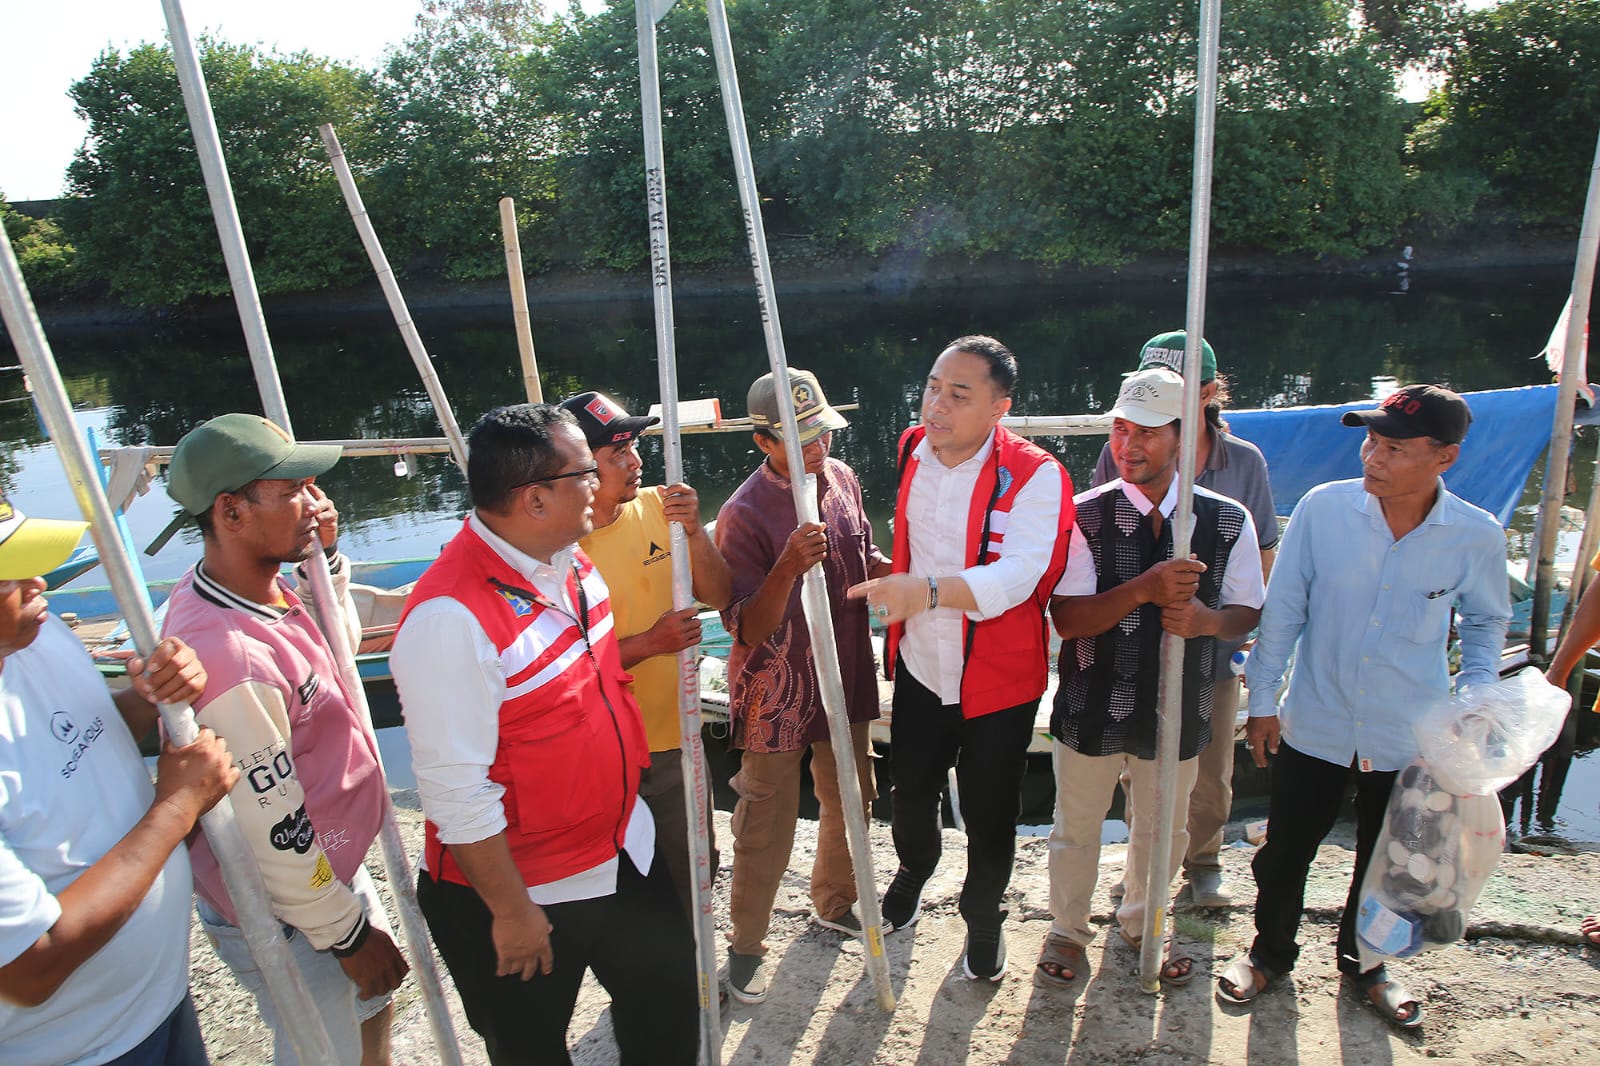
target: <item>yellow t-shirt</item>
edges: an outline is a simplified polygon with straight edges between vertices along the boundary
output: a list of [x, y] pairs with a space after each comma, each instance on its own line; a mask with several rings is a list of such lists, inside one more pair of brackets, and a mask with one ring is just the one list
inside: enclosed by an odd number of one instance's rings
[[[580, 541], [580, 546], [598, 568], [610, 591], [615, 630], [618, 639], [648, 631], [672, 605], [672, 586], [670, 536], [659, 488], [646, 488], [624, 507], [616, 522], [596, 530]], [[634, 679], [633, 691], [641, 712], [650, 751], [677, 750], [681, 741], [678, 717], [678, 656], [656, 655], [628, 668]]]

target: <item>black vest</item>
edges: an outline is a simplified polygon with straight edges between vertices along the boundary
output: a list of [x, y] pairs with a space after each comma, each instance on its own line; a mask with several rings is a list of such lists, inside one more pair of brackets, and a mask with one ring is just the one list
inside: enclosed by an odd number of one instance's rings
[[[1052, 736], [1082, 754], [1096, 756], [1125, 753], [1144, 760], [1155, 758], [1160, 645], [1163, 633], [1159, 606], [1146, 603], [1099, 636], [1077, 638], [1063, 643], [1059, 663], [1061, 682], [1054, 701]], [[1164, 520], [1160, 537], [1153, 535], [1150, 522], [1118, 487], [1079, 504], [1075, 521], [1089, 546], [1098, 578], [1097, 593], [1109, 591], [1172, 556], [1172, 523]], [[1190, 549], [1208, 568], [1201, 576], [1197, 599], [1212, 609], [1218, 608], [1229, 555], [1249, 517], [1239, 504], [1196, 492], [1193, 497], [1195, 526]], [[1180, 759], [1193, 758], [1210, 739], [1211, 685], [1218, 665], [1215, 661], [1216, 640], [1208, 637], [1185, 641]]]

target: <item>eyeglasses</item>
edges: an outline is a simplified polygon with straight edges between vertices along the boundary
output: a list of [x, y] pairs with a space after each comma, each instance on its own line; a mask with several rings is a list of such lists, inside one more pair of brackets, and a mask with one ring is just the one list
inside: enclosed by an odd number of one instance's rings
[[512, 491], [529, 485], [551, 483], [565, 479], [574, 478], [583, 478], [595, 484], [599, 484], [598, 465], [592, 465], [587, 468], [551, 476], [546, 478], [536, 479], [513, 486]]

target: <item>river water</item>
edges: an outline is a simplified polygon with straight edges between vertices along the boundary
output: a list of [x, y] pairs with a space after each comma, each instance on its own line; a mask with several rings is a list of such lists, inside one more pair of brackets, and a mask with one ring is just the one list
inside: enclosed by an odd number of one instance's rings
[[[879, 541], [887, 543], [898, 432], [915, 418], [922, 377], [945, 342], [963, 333], [991, 333], [1015, 349], [1021, 370], [1013, 414], [1065, 414], [1105, 410], [1146, 337], [1183, 325], [1183, 280], [1130, 282], [1109, 275], [1100, 283], [1053, 287], [968, 286], [898, 294], [779, 297], [789, 362], [816, 371], [832, 403], [860, 403], [833, 451], [857, 470]], [[1403, 287], [1395, 274], [1365, 279], [1224, 280], [1210, 283], [1206, 330], [1239, 407], [1343, 402], [1372, 396], [1377, 379], [1442, 382], [1463, 391], [1541, 383], [1550, 379], [1538, 355], [1565, 298], [1571, 275], [1565, 269], [1431, 272], [1423, 265]], [[178, 317], [132, 327], [47, 330], [82, 424], [113, 444], [172, 443], [199, 420], [230, 410], [260, 410], [238, 325], [226, 317]], [[441, 432], [391, 318], [381, 313], [307, 313], [275, 311], [268, 320], [297, 436], [303, 439], [428, 436]], [[545, 396], [554, 400], [590, 388], [607, 392], [638, 413], [658, 398], [652, 308], [642, 283], [636, 296], [535, 306], [533, 326]], [[393, 459], [348, 459], [321, 480], [341, 509], [344, 548], [359, 559], [431, 555], [453, 533], [466, 506], [464, 482], [443, 456], [418, 456], [396, 477]], [[486, 408], [524, 398], [509, 309], [417, 309], [417, 324], [464, 430]], [[727, 416], [743, 416], [748, 384], [767, 369], [756, 301], [751, 297], [679, 299], [676, 334], [681, 398], [718, 397]], [[23, 510], [44, 516], [72, 514], [71, 493], [14, 374], [0, 375], [0, 478]], [[683, 462], [709, 517], [754, 466], [757, 454], [746, 435], [687, 435]], [[1600, 841], [1600, 777], [1590, 757], [1575, 765], [1558, 818], [1567, 833]], [[198, 557], [198, 533], [192, 529], [145, 565], [149, 578], [176, 577]], [[158, 485], [128, 516], [138, 542], [147, 544], [169, 519], [172, 507]], [[1087, 485], [1100, 438], [1046, 439], [1080, 484]], [[661, 478], [660, 443], [645, 441], [646, 477]]]

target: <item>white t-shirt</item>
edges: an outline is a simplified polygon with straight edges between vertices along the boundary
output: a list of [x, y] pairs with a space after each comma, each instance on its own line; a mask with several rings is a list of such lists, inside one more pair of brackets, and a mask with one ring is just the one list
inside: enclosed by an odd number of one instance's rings
[[[55, 896], [110, 850], [144, 816], [155, 796], [150, 776], [98, 672], [70, 629], [51, 615], [32, 645], [5, 658], [0, 671], [0, 966], [14, 961], [55, 924], [62, 912]], [[187, 990], [191, 877], [186, 848], [179, 846], [132, 917], [102, 949], [83, 963], [44, 1004], [30, 1009], [0, 1002], [0, 1060], [9, 1066], [100, 1064], [128, 1052], [158, 1027], [179, 1003]]]

